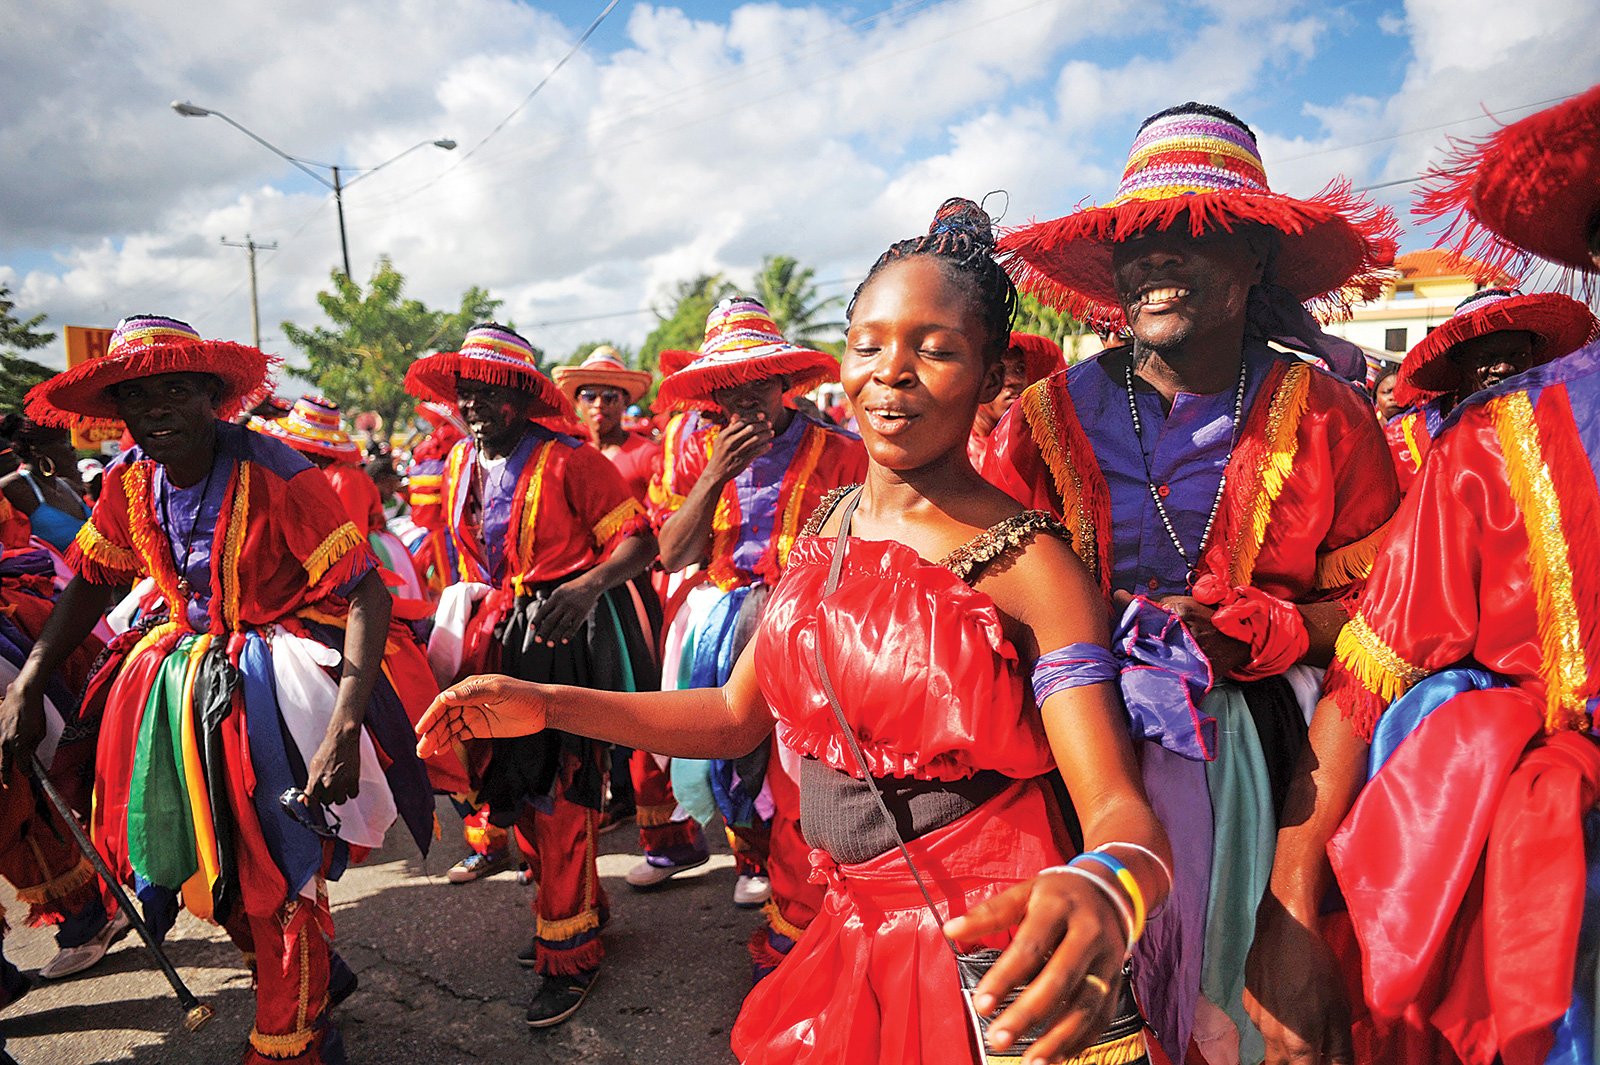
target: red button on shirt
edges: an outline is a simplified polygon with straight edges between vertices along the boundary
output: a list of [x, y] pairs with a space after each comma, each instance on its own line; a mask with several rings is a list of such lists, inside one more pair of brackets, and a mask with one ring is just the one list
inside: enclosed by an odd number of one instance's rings
[[1170, 489], [1168, 484], [1163, 483], [1158, 487], [1157, 492], [1160, 497], [1165, 498], [1169, 495]]

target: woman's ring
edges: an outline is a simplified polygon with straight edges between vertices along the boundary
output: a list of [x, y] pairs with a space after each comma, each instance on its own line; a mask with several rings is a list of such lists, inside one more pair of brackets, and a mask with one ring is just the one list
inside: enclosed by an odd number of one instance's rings
[[1104, 997], [1109, 994], [1110, 986], [1108, 981], [1098, 975], [1091, 973], [1087, 973], [1082, 977], [1083, 983], [1093, 988], [1099, 997]]

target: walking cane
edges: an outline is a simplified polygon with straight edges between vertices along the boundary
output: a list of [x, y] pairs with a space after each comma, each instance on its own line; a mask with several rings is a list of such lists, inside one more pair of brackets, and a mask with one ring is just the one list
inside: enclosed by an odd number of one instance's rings
[[71, 809], [48, 778], [45, 768], [36, 754], [31, 758], [35, 777], [43, 787], [51, 803], [68, 827], [82, 853], [91, 863], [104, 883], [114, 892], [119, 906], [155, 957], [164, 975], [176, 994], [180, 1005], [185, 1011], [185, 1028], [190, 1032], [197, 1032], [211, 1020], [214, 1011], [190, 992], [137, 911], [119, 882], [84, 832]]

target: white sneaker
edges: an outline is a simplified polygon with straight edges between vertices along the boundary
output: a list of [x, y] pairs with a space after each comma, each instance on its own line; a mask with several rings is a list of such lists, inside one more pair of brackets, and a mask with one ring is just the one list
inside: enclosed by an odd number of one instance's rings
[[740, 875], [737, 880], [733, 894], [734, 905], [743, 908], [755, 908], [763, 905], [770, 899], [772, 892], [769, 877], [762, 875]]
[[80, 946], [60, 949], [56, 956], [37, 972], [40, 978], [47, 979], [58, 979], [77, 974], [90, 968], [103, 959], [113, 942], [129, 929], [131, 924], [125, 912], [119, 910], [95, 937]]
[[709, 852], [703, 856], [697, 856], [684, 863], [678, 863], [667, 860], [646, 858], [633, 867], [625, 876], [625, 881], [631, 886], [637, 889], [645, 890], [659, 885], [678, 873], [704, 865], [709, 861]]

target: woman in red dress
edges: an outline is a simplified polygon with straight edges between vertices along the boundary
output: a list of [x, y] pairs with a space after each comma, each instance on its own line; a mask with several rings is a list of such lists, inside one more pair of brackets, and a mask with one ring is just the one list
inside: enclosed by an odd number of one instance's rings
[[[723, 688], [622, 695], [526, 684], [501, 677], [472, 677], [441, 695], [419, 726], [423, 752], [468, 737], [568, 728], [685, 757], [728, 757], [748, 749], [773, 729], [802, 756], [802, 820], [816, 875], [829, 887], [824, 908], [780, 967], [747, 998], [732, 1039], [743, 1062], [947, 1063], [976, 1054], [955, 961], [947, 944], [1004, 950], [971, 996], [976, 1011], [990, 1016], [987, 1045], [1011, 1061], [1056, 1062], [1091, 1045], [1095, 1061], [1144, 1061], [1144, 1038], [1137, 1026], [1103, 1035], [1121, 999], [1122, 969], [1145, 915], [1170, 887], [1168, 843], [1141, 789], [1107, 644], [1109, 616], [1097, 584], [1072, 552], [1067, 532], [1041, 512], [1027, 512], [973, 471], [965, 447], [975, 408], [998, 393], [1015, 290], [993, 260], [989, 218], [970, 201], [951, 200], [941, 210], [929, 234], [891, 247], [855, 294], [841, 376], [871, 459], [865, 486], [834, 492], [796, 544], [753, 641]], [[1046, 774], [1059, 768], [1089, 851], [1061, 866], [1076, 851]], [[819, 663], [861, 748], [860, 763], [836, 721]], [[932, 898], [927, 904], [895, 838], [899, 834]], [[843, 552], [836, 592], [824, 593], [835, 551]], [[891, 830], [872, 796], [873, 786], [895, 812]], [[1000, 996], [1026, 982], [1026, 991], [1002, 1011]], [[1024, 1051], [1018, 1033], [1039, 1035]]]

